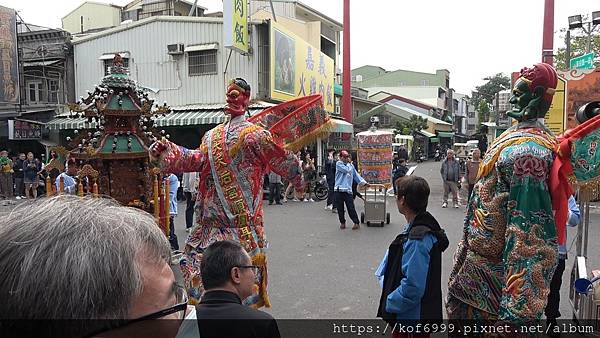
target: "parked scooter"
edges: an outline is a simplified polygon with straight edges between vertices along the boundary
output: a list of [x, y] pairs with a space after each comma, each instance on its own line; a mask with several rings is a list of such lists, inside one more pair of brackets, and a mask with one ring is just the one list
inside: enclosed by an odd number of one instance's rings
[[438, 148], [435, 152], [434, 156], [434, 160], [437, 161], [441, 161], [441, 153], [439, 149]]
[[418, 150], [416, 154], [416, 162], [419, 163], [426, 161], [427, 158], [421, 150]]
[[328, 195], [328, 186], [327, 182], [326, 177], [325, 175], [322, 175], [320, 179], [315, 182], [314, 190], [314, 194], [317, 200], [321, 201], [326, 199]]

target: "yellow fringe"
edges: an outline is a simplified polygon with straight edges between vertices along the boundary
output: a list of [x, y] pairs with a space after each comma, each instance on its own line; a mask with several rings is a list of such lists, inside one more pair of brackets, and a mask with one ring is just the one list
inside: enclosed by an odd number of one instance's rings
[[259, 287], [259, 292], [260, 300], [255, 304], [251, 307], [258, 308], [264, 306], [270, 309], [271, 305], [267, 290], [267, 282], [268, 276], [266, 256], [263, 252], [257, 254], [252, 257], [252, 265], [259, 266], [261, 270], [261, 279]]
[[480, 164], [477, 176], [477, 180], [485, 176], [491, 172], [495, 165], [499, 156], [503, 149], [509, 146], [520, 144], [530, 141], [534, 142], [542, 146], [546, 147], [550, 149], [555, 149], [556, 145], [552, 143], [538, 137], [520, 137], [509, 140], [502, 144], [499, 148], [495, 149], [495, 150], [490, 160]]
[[284, 146], [285, 149], [295, 152], [300, 150], [306, 145], [310, 144], [314, 142], [318, 139], [322, 139], [328, 137], [329, 133], [333, 128], [333, 121], [330, 119], [321, 126], [309, 133], [305, 135], [301, 136], [293, 142], [289, 143]]

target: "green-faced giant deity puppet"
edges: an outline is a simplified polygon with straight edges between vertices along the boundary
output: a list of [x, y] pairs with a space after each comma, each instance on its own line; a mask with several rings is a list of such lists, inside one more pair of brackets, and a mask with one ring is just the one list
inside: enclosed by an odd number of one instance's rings
[[531, 68], [524, 68], [514, 86], [510, 101], [515, 107], [508, 114], [519, 122], [493, 141], [485, 155], [479, 169], [476, 183], [469, 199], [463, 231], [463, 237], [457, 248], [449, 281], [447, 309], [449, 319], [460, 320], [482, 319], [494, 323], [498, 321], [513, 323], [521, 323], [539, 320], [544, 312], [551, 278], [557, 263], [558, 249], [554, 213], [558, 209], [553, 204], [555, 197], [551, 187], [554, 183], [551, 172], [558, 147], [557, 139], [543, 124], [542, 119], [550, 106], [557, 82], [556, 72], [550, 65], [538, 64]]

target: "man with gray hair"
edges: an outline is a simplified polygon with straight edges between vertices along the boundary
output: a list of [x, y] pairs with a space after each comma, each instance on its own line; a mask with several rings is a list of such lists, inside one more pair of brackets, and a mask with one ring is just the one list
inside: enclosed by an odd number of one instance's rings
[[448, 195], [451, 190], [452, 196], [454, 208], [459, 208], [459, 203], [458, 194], [460, 178], [460, 166], [458, 162], [454, 156], [454, 152], [452, 149], [448, 149], [446, 159], [442, 163], [441, 169], [440, 171], [442, 178], [444, 186], [444, 192], [443, 199], [442, 208], [446, 208], [448, 203]]
[[[151, 215], [140, 210], [121, 206], [111, 199], [90, 198], [62, 195], [31, 204], [23, 204], [0, 219], [0, 319], [23, 319], [6, 323], [13, 327], [2, 326], [1, 336], [30, 336], [81, 337], [104, 332], [110, 329], [127, 336], [175, 337], [184, 318], [195, 318], [194, 308], [187, 305], [188, 299], [185, 289], [177, 284], [169, 264], [171, 256], [169, 243]], [[153, 320], [159, 318], [172, 318], [177, 320]], [[41, 319], [52, 319], [52, 321], [37, 321]]]

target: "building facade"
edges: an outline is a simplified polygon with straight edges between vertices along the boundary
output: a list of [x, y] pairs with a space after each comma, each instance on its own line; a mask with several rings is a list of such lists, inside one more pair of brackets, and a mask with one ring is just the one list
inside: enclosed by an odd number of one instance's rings
[[13, 154], [20, 152], [32, 151], [37, 158], [47, 154], [48, 148], [54, 144], [46, 140], [43, 124], [64, 110], [64, 105], [75, 100], [75, 89], [73, 51], [71, 43], [71, 35], [64, 30], [47, 28], [25, 23], [18, 23], [18, 52], [20, 99], [18, 105], [0, 105], [0, 144], [5, 144], [8, 150]]
[[116, 5], [92, 1], [85, 1], [80, 5], [62, 18], [62, 28], [71, 34], [78, 34], [97, 31], [117, 26], [121, 23], [121, 7]]

